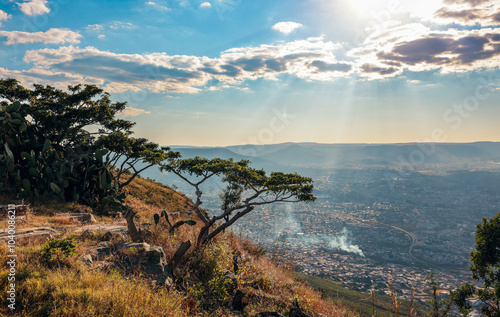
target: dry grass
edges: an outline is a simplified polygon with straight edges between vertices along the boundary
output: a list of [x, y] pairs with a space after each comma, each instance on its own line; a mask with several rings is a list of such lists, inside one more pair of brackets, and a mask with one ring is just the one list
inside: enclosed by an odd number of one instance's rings
[[[99, 234], [79, 239], [77, 250], [78, 254], [59, 266], [51, 267], [43, 264], [40, 255], [42, 240], [17, 249], [19, 265], [16, 274], [17, 284], [18, 316], [253, 316], [258, 312], [275, 311], [287, 316], [293, 300], [297, 298], [302, 308], [312, 316], [355, 316], [356, 314], [347, 308], [321, 297], [320, 293], [310, 288], [305, 284], [294, 279], [290, 269], [276, 264], [264, 255], [261, 249], [249, 241], [237, 236], [230, 231], [219, 235], [205, 247], [190, 249], [174, 272], [177, 286], [171, 290], [156, 286], [139, 276], [103, 270], [82, 264], [81, 256], [99, 243]], [[138, 214], [137, 226], [151, 229], [152, 233], [150, 244], [162, 246], [169, 261], [182, 242], [189, 240], [195, 243], [201, 222], [194, 227], [183, 225], [171, 236], [163, 222], [155, 226], [152, 215], [165, 209], [170, 213], [172, 222], [193, 217], [189, 212], [193, 204], [187, 197], [163, 185], [142, 179], [137, 179], [129, 186], [127, 202]], [[81, 206], [74, 204], [51, 203], [47, 205], [35, 205], [36, 212], [28, 222], [42, 225], [73, 226], [67, 218], [56, 219], [49, 216], [56, 213], [80, 210]], [[226, 293], [224, 275], [226, 271], [234, 272], [238, 280], [238, 289], [242, 291], [249, 303], [242, 312], [234, 312], [231, 307], [231, 294]], [[6, 293], [8, 268], [5, 263], [0, 263], [0, 291]], [[9, 313], [6, 300], [3, 296], [0, 302], [0, 315]], [[6, 258], [6, 247], [3, 243], [0, 248], [0, 258]], [[113, 222], [111, 217], [100, 217], [98, 222]], [[236, 272], [234, 262], [235, 254], [240, 254], [238, 258]]]
[[[182, 303], [183, 299], [181, 295], [167, 290], [153, 287], [140, 278], [132, 279], [126, 279], [115, 271], [107, 272], [87, 269], [77, 258], [71, 259], [66, 266], [55, 268], [49, 268], [43, 265], [39, 257], [40, 246], [20, 248], [19, 254], [23, 255], [19, 260], [19, 266], [16, 273], [17, 284], [16, 288], [17, 296], [17, 316], [176, 316], [186, 316]], [[1, 290], [5, 293], [7, 289], [6, 279], [8, 272], [5, 266], [0, 269]], [[0, 312], [7, 313], [7, 301], [2, 296]]]

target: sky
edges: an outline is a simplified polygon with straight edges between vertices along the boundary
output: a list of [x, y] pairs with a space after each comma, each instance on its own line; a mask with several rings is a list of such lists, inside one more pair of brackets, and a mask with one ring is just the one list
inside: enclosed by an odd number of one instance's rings
[[128, 107], [119, 116], [135, 122], [135, 136], [147, 138], [162, 145], [224, 146], [242, 144], [270, 144], [286, 142], [351, 143], [453, 142], [500, 141], [500, 1], [476, 0], [286, 0], [165, 0], [159, 1], [0, 0], [0, 78], [15, 78], [28, 88], [37, 83], [64, 89], [69, 85], [84, 83], [98, 85], [111, 94], [113, 101], [128, 101]]

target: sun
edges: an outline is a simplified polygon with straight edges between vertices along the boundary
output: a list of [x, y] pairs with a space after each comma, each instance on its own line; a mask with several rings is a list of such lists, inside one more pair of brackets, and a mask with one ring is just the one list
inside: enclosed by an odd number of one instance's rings
[[363, 16], [371, 16], [380, 12], [386, 11], [390, 13], [398, 11], [400, 6], [400, 1], [375, 0], [366, 0], [350, 1], [346, 0], [345, 3], [355, 12]]

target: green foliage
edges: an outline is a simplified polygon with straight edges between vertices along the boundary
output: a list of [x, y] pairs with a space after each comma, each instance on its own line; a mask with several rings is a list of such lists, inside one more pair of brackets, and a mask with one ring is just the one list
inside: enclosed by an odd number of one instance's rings
[[473, 296], [476, 290], [474, 286], [469, 283], [461, 285], [457, 290], [451, 291], [450, 295], [453, 303], [457, 306], [459, 311], [463, 315], [461, 316], [466, 316], [472, 312], [472, 304], [468, 303], [467, 299]]
[[[185, 159], [180, 159], [180, 154], [171, 152], [168, 156], [168, 162], [159, 166], [162, 171], [172, 172], [194, 187], [197, 198], [194, 210], [197, 215], [204, 224], [198, 236], [198, 245], [204, 244], [233, 224], [237, 220], [258, 206], [280, 202], [312, 202], [316, 199], [313, 194], [312, 179], [292, 173], [273, 172], [268, 176], [264, 170], [258, 170], [250, 167], [247, 159], [236, 162], [231, 159], [222, 159], [218, 158], [210, 159], [198, 157]], [[222, 201], [220, 214], [210, 217], [199, 207], [202, 203], [202, 192], [199, 187], [203, 182], [214, 176], [220, 176], [227, 187], [219, 196]], [[224, 219], [225, 223], [220, 224], [214, 229], [215, 222]], [[190, 180], [187, 175], [195, 177]]]
[[[312, 287], [317, 289], [328, 298], [332, 299], [337, 302], [359, 312], [361, 316], [373, 316], [373, 311], [375, 308], [375, 316], [380, 317], [388, 317], [393, 315], [393, 299], [389, 296], [377, 294], [373, 294], [374, 297], [370, 300], [368, 300], [368, 294], [359, 292], [342, 287], [340, 284], [327, 279], [316, 276], [307, 275], [302, 273], [295, 273], [294, 275], [299, 279], [307, 282]], [[411, 305], [409, 300], [399, 300], [400, 309], [399, 316], [410, 316], [409, 312]], [[424, 305], [417, 303], [413, 303], [415, 310], [417, 316], [421, 316], [426, 307]]]
[[[129, 130], [117, 131], [101, 136], [97, 143], [110, 151], [106, 158], [106, 164], [111, 165], [116, 173], [117, 187], [120, 190], [131, 182], [141, 172], [150, 167], [158, 164], [167, 159], [170, 148], [166, 147], [159, 147], [159, 145], [144, 138], [134, 138], [129, 136], [133, 133]], [[131, 175], [131, 177], [122, 182], [121, 175]], [[137, 168], [138, 163], [140, 163], [141, 168]]]
[[201, 308], [210, 311], [217, 309], [220, 304], [229, 298], [231, 289], [233, 282], [225, 276], [223, 271], [216, 267], [207, 282], [203, 283], [197, 283], [193, 285], [188, 287], [188, 294], [192, 296], [198, 303]]
[[174, 224], [172, 225], [169, 219], [168, 213], [164, 210], [159, 214], [154, 213], [153, 217], [155, 224], [158, 225], [160, 221], [161, 217], [164, 217], [168, 226], [170, 235], [174, 235], [176, 229], [185, 224], [188, 225], [192, 226], [196, 225], [196, 221], [192, 220], [178, 221]]
[[482, 219], [482, 223], [478, 223], [475, 237], [476, 241], [475, 250], [471, 252], [471, 260], [472, 266], [470, 267], [473, 279], [477, 281], [482, 281], [482, 288], [476, 290], [471, 284], [465, 284], [455, 291], [454, 302], [465, 317], [470, 311], [471, 306], [467, 303], [467, 299], [475, 295], [485, 304], [481, 308], [482, 313], [488, 316], [500, 316], [500, 307], [499, 303], [500, 299], [500, 212], [497, 215], [489, 220], [485, 218]]
[[432, 272], [428, 277], [428, 283], [431, 288], [431, 299], [426, 301], [430, 304], [430, 309], [427, 311], [425, 316], [436, 317], [444, 317], [448, 316], [451, 306], [452, 302], [451, 297], [447, 300], [439, 299], [437, 294], [438, 288], [439, 290], [439, 285], [435, 278]]
[[202, 281], [187, 286], [188, 294], [192, 296], [198, 303], [201, 308], [210, 311], [217, 309], [224, 301], [228, 299], [234, 286], [232, 281], [224, 273], [231, 268], [232, 262], [232, 254], [230, 246], [224, 243], [214, 244], [205, 247], [200, 255], [202, 257], [197, 264], [197, 271]]
[[[26, 199], [58, 199], [64, 201], [77, 201], [95, 207], [106, 203], [110, 208], [120, 210], [124, 197], [121, 196], [121, 189], [128, 184], [143, 170], [167, 158], [168, 148], [161, 148], [156, 144], [143, 139], [131, 138], [133, 122], [115, 118], [116, 114], [125, 109], [126, 102], [111, 102], [109, 95], [95, 85], [83, 85], [69, 86], [67, 92], [50, 86], [35, 85], [33, 90], [25, 89], [14, 79], [0, 80], [0, 98], [8, 101], [0, 101], [0, 182], [0, 191]], [[131, 175], [125, 183], [120, 183], [120, 176], [124, 172]], [[135, 165], [142, 162], [150, 164], [137, 171]]]
[[62, 237], [63, 234], [61, 234], [61, 238], [55, 239], [56, 238], [51, 239], [43, 245], [40, 255], [49, 263], [63, 263], [65, 259], [70, 257], [76, 255], [76, 239], [75, 235], [70, 235], [69, 237], [63, 238]]

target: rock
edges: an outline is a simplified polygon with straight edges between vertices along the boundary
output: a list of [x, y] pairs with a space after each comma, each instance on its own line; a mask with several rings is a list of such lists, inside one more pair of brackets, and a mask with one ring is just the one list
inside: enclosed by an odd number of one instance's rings
[[[38, 228], [15, 229], [15, 241], [18, 242], [28, 240], [38, 239], [45, 238], [51, 238], [57, 235], [59, 233], [51, 227], [37, 227]], [[4, 229], [0, 231], [0, 240], [7, 241], [10, 239], [8, 229]]]
[[141, 270], [148, 275], [152, 275], [154, 280], [160, 285], [168, 285], [173, 283], [173, 276], [171, 268], [167, 264], [165, 254], [161, 246], [151, 246], [146, 243], [142, 243], [120, 242], [117, 247], [117, 253], [126, 256], [132, 267], [140, 266]]
[[241, 311], [245, 308], [248, 303], [248, 299], [244, 296], [244, 294], [241, 290], [237, 290], [236, 293], [233, 298], [232, 305], [233, 310], [240, 311]]
[[162, 248], [158, 246], [159, 247], [153, 247], [148, 251], [146, 253], [146, 261], [141, 262], [141, 268], [148, 274], [164, 274], [165, 270], [166, 261], [164, 252]]
[[93, 262], [92, 256], [89, 254], [84, 254], [83, 256], [82, 254], [82, 259], [86, 265], [91, 266]]
[[98, 256], [103, 256], [110, 255], [112, 252], [112, 248], [108, 247], [104, 246], [106, 247], [100, 247], [96, 248], [96, 253], [97, 251]]
[[121, 233], [117, 231], [107, 231], [101, 238], [100, 240], [103, 241], [110, 241], [114, 239], [122, 239], [123, 237], [122, 233]]
[[108, 231], [112, 233], [112, 234], [117, 233], [124, 235], [128, 235], [128, 230], [126, 226], [118, 224], [101, 224], [98, 223], [94, 224], [89, 224], [84, 226], [78, 227], [74, 229], [74, 233], [80, 233], [86, 231], [91, 232], [89, 233], [100, 232], [106, 232]]
[[225, 271], [224, 274], [224, 275], [227, 279], [231, 281], [230, 289], [230, 293], [231, 292], [237, 287], [238, 283], [237, 277], [233, 273], [229, 271]]
[[117, 253], [119, 253], [135, 258], [141, 258], [139, 257], [145, 256], [146, 252], [150, 250], [150, 245], [146, 243], [121, 242], [117, 246]]
[[60, 214], [56, 214], [55, 217], [68, 218], [68, 219], [78, 221], [82, 223], [95, 223], [97, 222], [95, 218], [92, 214], [86, 213], [64, 213]]
[[97, 261], [93, 263], [96, 268], [105, 269], [103, 270], [107, 269], [114, 268], [116, 267], [116, 264], [112, 262], [106, 261]]

